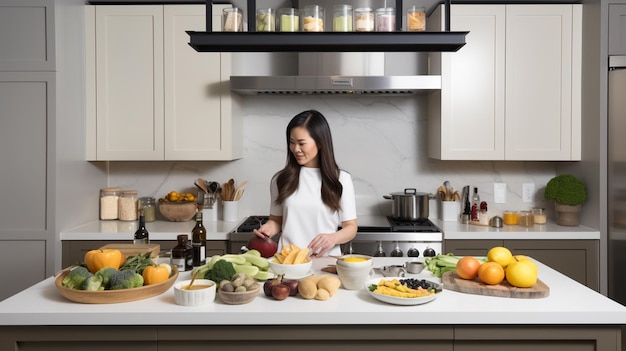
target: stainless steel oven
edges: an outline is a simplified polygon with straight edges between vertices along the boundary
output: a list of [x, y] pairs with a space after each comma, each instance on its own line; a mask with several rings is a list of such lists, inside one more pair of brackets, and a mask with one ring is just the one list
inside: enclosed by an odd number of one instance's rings
[[[443, 236], [440, 229], [429, 220], [425, 219], [406, 221], [384, 216], [358, 216], [358, 229], [356, 237], [349, 243], [342, 245], [342, 253], [357, 253], [375, 256], [381, 247], [386, 256], [392, 256], [392, 252], [397, 253], [401, 250], [401, 256], [422, 258], [426, 255], [433, 256], [441, 253]], [[240, 223], [236, 229], [230, 233], [230, 245], [229, 249], [231, 253], [238, 253], [252, 236], [252, 229], [259, 227], [259, 220], [263, 223], [267, 220], [268, 216], [250, 216]]]

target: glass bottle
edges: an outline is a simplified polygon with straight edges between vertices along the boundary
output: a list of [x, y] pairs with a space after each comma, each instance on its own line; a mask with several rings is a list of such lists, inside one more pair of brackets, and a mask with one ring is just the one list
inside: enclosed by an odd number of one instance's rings
[[480, 196], [479, 196], [477, 188], [475, 186], [474, 191], [474, 192], [472, 196], [471, 219], [473, 221], [479, 221], [480, 205]]
[[274, 9], [270, 8], [261, 8], [256, 10], [256, 32], [274, 32], [276, 29], [276, 23], [275, 21], [276, 17], [276, 13]]
[[310, 5], [303, 8], [302, 14], [302, 25], [301, 27], [303, 32], [324, 32], [324, 7], [317, 5]]
[[133, 243], [136, 244], [149, 244], [149, 233], [147, 230], [145, 226], [145, 220], [144, 211], [140, 209], [139, 219], [139, 223], [138, 228], [136, 231], [135, 230]]
[[379, 240], [378, 245], [376, 252], [372, 255], [375, 257], [386, 257], [386, 255], [383, 249], [382, 245], [382, 241], [380, 241]]
[[278, 12], [279, 28], [281, 32], [299, 32], [299, 10], [294, 8], [281, 8]]
[[195, 226], [192, 231], [193, 264], [195, 266], [200, 266], [205, 264], [206, 260], [206, 230], [203, 225], [203, 221], [202, 212], [201, 208], [196, 208], [196, 222]]
[[228, 8], [223, 9], [223, 17], [222, 15], [223, 31], [226, 32], [241, 32], [243, 29], [243, 14], [242, 9], [234, 7]]
[[373, 32], [375, 27], [374, 24], [375, 23], [373, 10], [370, 8], [358, 8], [354, 10], [355, 31], [360, 32]]
[[416, 31], [420, 32], [426, 30], [426, 23], [425, 8], [416, 6], [411, 6], [407, 11], [407, 31], [416, 32]]
[[101, 188], [100, 191], [100, 220], [117, 220], [119, 215], [118, 210], [118, 204], [121, 188]]
[[396, 17], [394, 8], [378, 8], [376, 11], [376, 17], [375, 21], [376, 25], [376, 32], [394, 32], [396, 25]]
[[181, 271], [188, 271], [193, 269], [193, 251], [192, 247], [189, 243], [188, 236], [187, 234], [177, 234], [177, 240], [178, 244], [171, 251], [171, 264], [177, 267]]

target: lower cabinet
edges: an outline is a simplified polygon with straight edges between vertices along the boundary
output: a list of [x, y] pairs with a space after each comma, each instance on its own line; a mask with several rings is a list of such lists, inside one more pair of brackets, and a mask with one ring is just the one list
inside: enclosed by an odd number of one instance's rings
[[619, 326], [586, 326], [582, 325], [562, 326], [479, 326], [431, 326], [420, 323], [416, 325], [246, 325], [223, 326], [215, 325], [193, 326], [48, 326], [0, 327], [0, 349], [21, 351], [54, 350], [110, 350], [114, 348], [141, 350], [164, 351], [184, 349], [188, 351], [214, 349], [227, 351], [251, 348], [286, 350], [316, 351], [320, 349], [373, 351], [400, 347], [408, 350], [467, 351], [526, 351], [530, 348], [545, 351], [596, 351], [621, 351]]
[[[83, 241], [62, 241], [62, 266], [67, 267], [78, 261], [82, 261], [86, 252], [111, 243], [110, 241], [81, 240]], [[207, 241], [206, 256], [221, 255], [227, 253], [227, 241]], [[177, 241], [173, 240], [166, 240], [162, 241], [154, 240], [151, 243], [160, 245], [161, 256], [169, 255], [170, 250], [177, 245]]]
[[485, 256], [489, 248], [496, 246], [503, 246], [509, 248], [513, 254], [522, 254], [533, 258], [543, 263], [594, 290], [599, 291], [599, 240], [594, 240], [444, 240], [444, 252], [450, 252], [460, 256], [470, 255], [477, 256]]

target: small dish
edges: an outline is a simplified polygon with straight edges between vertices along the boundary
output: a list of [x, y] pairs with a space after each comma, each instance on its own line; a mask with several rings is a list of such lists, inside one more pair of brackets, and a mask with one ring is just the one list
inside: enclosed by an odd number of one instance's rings
[[244, 292], [229, 292], [219, 289], [218, 289], [217, 293], [219, 298], [223, 303], [232, 305], [245, 304], [252, 302], [259, 294], [260, 286], [257, 284], [253, 290], [249, 290]]
[[[365, 288], [369, 295], [382, 302], [398, 305], [418, 305], [427, 303], [434, 300], [441, 292], [436, 292], [435, 294], [423, 297], [413, 298], [403, 298], [386, 295], [375, 293], [369, 290], [369, 286], [373, 284], [377, 284], [382, 278], [369, 279], [365, 284]], [[403, 277], [391, 277], [385, 279], [406, 279]]]
[[216, 284], [212, 280], [204, 279], [196, 279], [193, 284], [191, 290], [185, 288], [190, 284], [191, 280], [186, 280], [178, 282], [174, 285], [174, 295], [176, 304], [184, 306], [200, 306], [214, 301], [216, 293]]

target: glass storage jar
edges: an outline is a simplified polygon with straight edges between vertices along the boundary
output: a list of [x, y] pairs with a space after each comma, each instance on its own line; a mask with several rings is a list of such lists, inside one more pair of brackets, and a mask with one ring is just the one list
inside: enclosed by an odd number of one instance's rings
[[302, 25], [301, 27], [303, 32], [324, 32], [324, 7], [317, 5], [310, 5], [305, 7], [302, 11]]
[[333, 6], [333, 32], [353, 32], [353, 9], [351, 5], [342, 4]]
[[529, 227], [534, 225], [534, 217], [532, 212], [527, 210], [525, 210], [519, 212], [519, 216], [518, 225], [526, 227]]
[[420, 32], [426, 30], [426, 21], [425, 8], [415, 6], [411, 6], [407, 11], [407, 31], [414, 32]]
[[100, 189], [100, 220], [114, 220], [118, 219], [118, 205], [119, 197], [121, 189], [113, 187], [111, 188], [104, 188]]
[[360, 32], [370, 32], [374, 31], [375, 26], [374, 25], [375, 21], [374, 20], [374, 14], [372, 8], [358, 8], [354, 10], [355, 31]]
[[156, 215], [155, 198], [151, 197], [141, 197], [138, 201], [138, 209], [139, 211], [143, 210], [144, 212], [144, 218], [145, 222], [151, 222], [155, 221], [156, 217]]
[[503, 220], [504, 224], [509, 225], [517, 225], [519, 221], [518, 212], [516, 211], [507, 211], [509, 210], [503, 212]]
[[121, 192], [118, 203], [119, 216], [119, 220], [126, 221], [136, 221], [138, 218], [138, 209], [137, 196], [138, 192], [135, 190], [125, 190]]
[[275, 10], [271, 8], [261, 8], [256, 10], [256, 32], [274, 32], [276, 29], [276, 21], [275, 23], [276, 15]]
[[380, 8], [376, 10], [375, 24], [377, 32], [394, 32], [396, 25], [396, 17], [394, 8]]
[[547, 222], [547, 216], [545, 210], [545, 208], [533, 208], [532, 210], [535, 224], [546, 224]]
[[292, 8], [282, 8], [278, 10], [279, 22], [279, 27], [281, 32], [299, 32], [299, 13], [298, 9]]
[[241, 32], [243, 29], [243, 14], [242, 9], [234, 7], [228, 8], [223, 9], [222, 24], [222, 28], [224, 32]]

